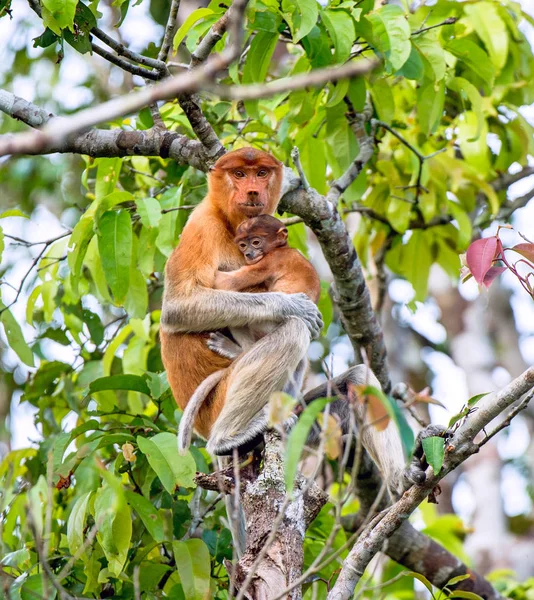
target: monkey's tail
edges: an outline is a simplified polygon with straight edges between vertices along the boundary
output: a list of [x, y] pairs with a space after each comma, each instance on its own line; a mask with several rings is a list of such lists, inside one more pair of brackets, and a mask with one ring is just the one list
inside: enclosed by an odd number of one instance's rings
[[185, 409], [179, 425], [178, 436], [178, 450], [181, 455], [185, 454], [188, 450], [191, 443], [192, 434], [196, 418], [202, 405], [211, 391], [221, 380], [226, 373], [226, 369], [222, 369], [208, 376], [197, 388], [191, 397]]

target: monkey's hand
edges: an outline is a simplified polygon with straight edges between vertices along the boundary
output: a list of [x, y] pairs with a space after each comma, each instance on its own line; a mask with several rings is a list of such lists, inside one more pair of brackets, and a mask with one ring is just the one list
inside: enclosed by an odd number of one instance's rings
[[223, 357], [233, 360], [239, 356], [242, 352], [242, 348], [223, 334], [219, 332], [211, 332], [207, 341], [207, 346], [213, 351]]
[[308, 328], [312, 339], [318, 338], [323, 325], [322, 315], [316, 305], [310, 300], [306, 294], [300, 293], [287, 295], [287, 300], [281, 307], [282, 317], [288, 317], [295, 316], [304, 321]]
[[422, 441], [429, 437], [444, 437], [447, 430], [445, 427], [438, 425], [429, 425], [420, 431], [416, 439], [414, 453], [412, 458], [404, 473], [404, 486], [406, 490], [412, 485], [422, 485], [426, 480], [426, 471], [429, 466], [424, 455]]

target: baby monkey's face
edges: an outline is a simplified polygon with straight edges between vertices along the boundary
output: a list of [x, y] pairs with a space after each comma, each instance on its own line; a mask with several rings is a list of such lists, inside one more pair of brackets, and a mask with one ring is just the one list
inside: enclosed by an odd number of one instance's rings
[[269, 215], [261, 215], [261, 216], [249, 219], [245, 221], [238, 227], [234, 241], [238, 246], [245, 258], [247, 265], [257, 264], [263, 257], [276, 248], [283, 247], [287, 245], [288, 232], [283, 223], [277, 219]]
[[255, 264], [261, 260], [269, 250], [268, 237], [267, 237], [257, 235], [240, 239], [237, 243], [240, 250], [244, 256], [245, 260], [248, 265]]

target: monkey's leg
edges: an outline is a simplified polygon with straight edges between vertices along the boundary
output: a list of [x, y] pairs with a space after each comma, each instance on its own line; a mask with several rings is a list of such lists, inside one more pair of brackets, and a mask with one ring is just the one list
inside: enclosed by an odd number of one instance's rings
[[209, 375], [197, 388], [191, 397], [185, 409], [179, 426], [178, 435], [178, 449], [180, 454], [185, 454], [191, 443], [191, 439], [195, 421], [200, 409], [206, 398], [216, 385], [219, 383], [226, 373], [226, 369], [223, 369]]
[[[351, 433], [351, 410], [356, 410], [360, 419], [364, 422], [360, 434], [362, 443], [380, 470], [387, 483], [391, 493], [398, 497], [404, 490], [404, 475], [405, 463], [402, 445], [396, 425], [391, 421], [383, 431], [378, 431], [374, 426], [369, 424], [365, 409], [365, 405], [357, 402], [352, 406], [348, 399], [348, 384], [358, 385], [367, 384], [380, 389], [380, 384], [370, 369], [364, 365], [357, 365], [341, 375], [333, 379], [330, 383], [326, 382], [304, 394], [304, 401], [307, 405], [314, 400], [326, 396], [329, 390], [338, 398], [330, 404], [330, 413], [338, 416], [343, 434]], [[310, 445], [318, 445], [320, 431], [319, 427], [313, 427], [308, 441]]]
[[303, 358], [299, 363], [294, 373], [290, 375], [289, 381], [286, 384], [283, 391], [291, 396], [295, 398], [299, 393], [301, 391], [307, 367], [308, 362], [306, 358]]
[[207, 447], [208, 451], [218, 454], [223, 454], [252, 440], [268, 428], [264, 409], [273, 392], [283, 390], [290, 377], [306, 354], [310, 339], [309, 328], [298, 318], [292, 317], [262, 338], [236, 360], [229, 368], [229, 376], [219, 384], [214, 402], [224, 402], [221, 412], [212, 428]]
[[239, 356], [242, 353], [243, 349], [240, 345], [234, 342], [220, 332], [214, 332], [209, 335], [207, 342], [207, 345], [211, 350], [224, 357], [233, 360]]

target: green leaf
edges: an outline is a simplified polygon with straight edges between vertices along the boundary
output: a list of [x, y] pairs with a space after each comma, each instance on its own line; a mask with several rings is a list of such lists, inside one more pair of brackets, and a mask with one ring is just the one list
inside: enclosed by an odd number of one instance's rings
[[83, 546], [85, 537], [84, 534], [86, 515], [89, 500], [93, 492], [88, 492], [77, 499], [72, 509], [67, 522], [67, 539], [69, 551], [73, 555], [77, 552], [79, 548]]
[[132, 227], [129, 213], [125, 211], [108, 211], [103, 214], [98, 222], [98, 246], [104, 272], [107, 281], [112, 291], [115, 300], [119, 303], [123, 302], [128, 291], [130, 279], [130, 266], [132, 250]]
[[29, 220], [29, 216], [23, 212], [17, 209], [11, 209], [6, 211], [5, 211], [0, 214], [0, 219], [4, 218], [13, 217], [21, 217]]
[[371, 96], [378, 115], [381, 120], [390, 125], [393, 120], [395, 112], [395, 103], [392, 91], [390, 87], [385, 79], [378, 79], [372, 83], [370, 90]]
[[414, 230], [404, 249], [403, 256], [403, 271], [406, 277], [414, 288], [415, 294], [414, 300], [423, 302], [425, 300], [427, 293], [428, 278], [432, 261], [431, 249], [427, 241], [427, 237], [424, 231], [418, 230]]
[[471, 104], [472, 109], [476, 116], [478, 124], [475, 136], [470, 141], [476, 141], [480, 135], [485, 122], [482, 106], [482, 97], [475, 86], [465, 79], [461, 77], [455, 77], [447, 83], [447, 87], [458, 93], [462, 98], [467, 97]]
[[174, 51], [176, 51], [183, 40], [186, 36], [189, 31], [197, 22], [206, 17], [213, 14], [215, 12], [208, 8], [200, 8], [195, 10], [190, 14], [179, 28], [176, 33], [174, 38], [173, 45]]
[[293, 18], [290, 24], [294, 43], [299, 42], [304, 36], [308, 35], [317, 22], [319, 13], [317, 1], [315, 0], [294, 0], [295, 8], [296, 9], [293, 13]]
[[354, 23], [351, 17], [344, 10], [325, 10], [321, 12], [321, 18], [334, 45], [335, 50], [334, 55], [334, 62], [341, 63], [345, 62], [350, 55], [355, 36]]
[[411, 50], [409, 57], [397, 74], [406, 77], [407, 79], [418, 80], [422, 79], [425, 73], [424, 64], [422, 59], [416, 47], [412, 45]]
[[8, 310], [0, 299], [0, 321], [3, 325], [7, 341], [10, 347], [18, 356], [22, 362], [31, 367], [34, 367], [34, 363], [33, 352], [27, 344], [22, 333], [21, 327], [9, 309]]
[[482, 40], [491, 58], [493, 63], [499, 71], [505, 66], [508, 54], [508, 43], [509, 35], [505, 24], [498, 12], [498, 4], [488, 1], [481, 1], [471, 4], [466, 4], [463, 11], [468, 15], [473, 26], [477, 34]]
[[150, 197], [136, 200], [137, 211], [144, 226], [150, 228], [157, 227], [160, 221], [162, 215], [161, 212], [161, 207], [158, 201], [154, 198]]
[[321, 398], [314, 401], [306, 407], [288, 436], [287, 444], [285, 452], [285, 480], [287, 493], [291, 494], [293, 490], [294, 482], [302, 452], [308, 438], [308, 435], [319, 414], [330, 401], [332, 399], [326, 398]]
[[467, 600], [483, 600], [483, 598], [479, 595], [475, 593], [461, 590], [454, 590], [449, 596], [449, 598], [461, 598]]
[[444, 51], [440, 43], [428, 36], [419, 36], [416, 38], [412, 39], [412, 43], [419, 52], [423, 62], [425, 76], [432, 81], [440, 81], [444, 78], [446, 70], [446, 65]]
[[145, 317], [148, 306], [148, 292], [146, 279], [137, 267], [133, 263], [130, 269], [130, 282], [128, 292], [123, 305], [131, 319], [141, 319]]
[[445, 97], [445, 87], [443, 82], [435, 83], [430, 82], [422, 86], [417, 91], [417, 112], [419, 120], [419, 124], [422, 132], [427, 136], [436, 131], [440, 123], [443, 112]]
[[411, 53], [412, 49], [410, 41], [411, 31], [404, 12], [399, 5], [388, 4], [368, 14], [362, 21], [368, 20], [372, 27], [372, 43], [375, 48], [386, 57], [386, 69], [391, 73], [400, 69], [407, 61]]
[[407, 576], [416, 579], [422, 583], [430, 593], [432, 597], [433, 598], [434, 598], [433, 589], [432, 585], [428, 579], [423, 575], [415, 572], [409, 572], [411, 573], [406, 573]]
[[[243, 70], [242, 82], [247, 84], [257, 82], [263, 82], [266, 77], [274, 50], [278, 42], [279, 32], [273, 33], [265, 31], [260, 31], [254, 38], [251, 43]], [[257, 110], [258, 100], [244, 102], [247, 113], [256, 118], [260, 118]]]
[[42, 6], [48, 11], [50, 15], [61, 29], [68, 28], [72, 30], [73, 26], [77, 2], [77, 0], [42, 0]]
[[478, 394], [472, 397], [468, 400], [467, 405], [470, 408], [476, 405], [480, 399], [488, 395], [491, 392], [488, 392], [484, 393]]
[[126, 499], [131, 508], [138, 514], [149, 533], [156, 542], [163, 542], [166, 538], [164, 531], [163, 519], [151, 502], [147, 499], [139, 494], [130, 491], [126, 491], [125, 494]]
[[454, 577], [448, 581], [446, 585], [449, 586], [454, 585], [462, 581], [464, 581], [471, 578], [471, 574], [466, 574], [455, 577]]
[[140, 392], [150, 397], [150, 391], [147, 382], [143, 377], [136, 375], [113, 375], [106, 377], [102, 377], [91, 382], [89, 386], [89, 392], [94, 393], [106, 390], [127, 390]]
[[119, 178], [122, 165], [122, 158], [101, 158], [94, 162], [97, 164], [97, 169], [95, 189], [95, 196], [97, 200], [101, 199], [115, 191], [116, 186]]
[[493, 65], [486, 52], [479, 46], [472, 41], [467, 39], [453, 39], [446, 44], [446, 49], [457, 57], [477, 75], [490, 85], [492, 85], [495, 73]]
[[98, 490], [95, 501], [95, 523], [100, 523], [97, 538], [108, 561], [108, 568], [111, 574], [118, 577], [121, 573], [127, 558], [132, 532], [132, 523], [130, 509], [125, 500], [124, 495], [118, 486], [109, 485]]
[[173, 542], [173, 552], [178, 572], [185, 596], [189, 600], [207, 600], [211, 597], [210, 590], [210, 577], [211, 567], [209, 550], [205, 543], [199, 539], [189, 539], [184, 542], [178, 541]]
[[436, 475], [439, 473], [443, 465], [444, 457], [444, 438], [437, 436], [431, 436], [422, 440], [422, 444], [426, 459]]
[[487, 141], [488, 126], [484, 118], [481, 128], [476, 112], [470, 111], [466, 111], [461, 115], [461, 119], [458, 125], [458, 138], [463, 157], [468, 164], [472, 166], [484, 177], [488, 176], [491, 171], [490, 153]]
[[188, 453], [182, 456], [178, 452], [176, 436], [167, 432], [156, 434], [151, 438], [145, 438], [138, 436], [137, 441], [140, 451], [145, 454], [151, 467], [157, 474], [162, 484], [169, 493], [173, 494], [176, 488], [180, 486], [188, 488], [194, 487], [193, 477], [196, 472], [196, 466], [192, 455]]

